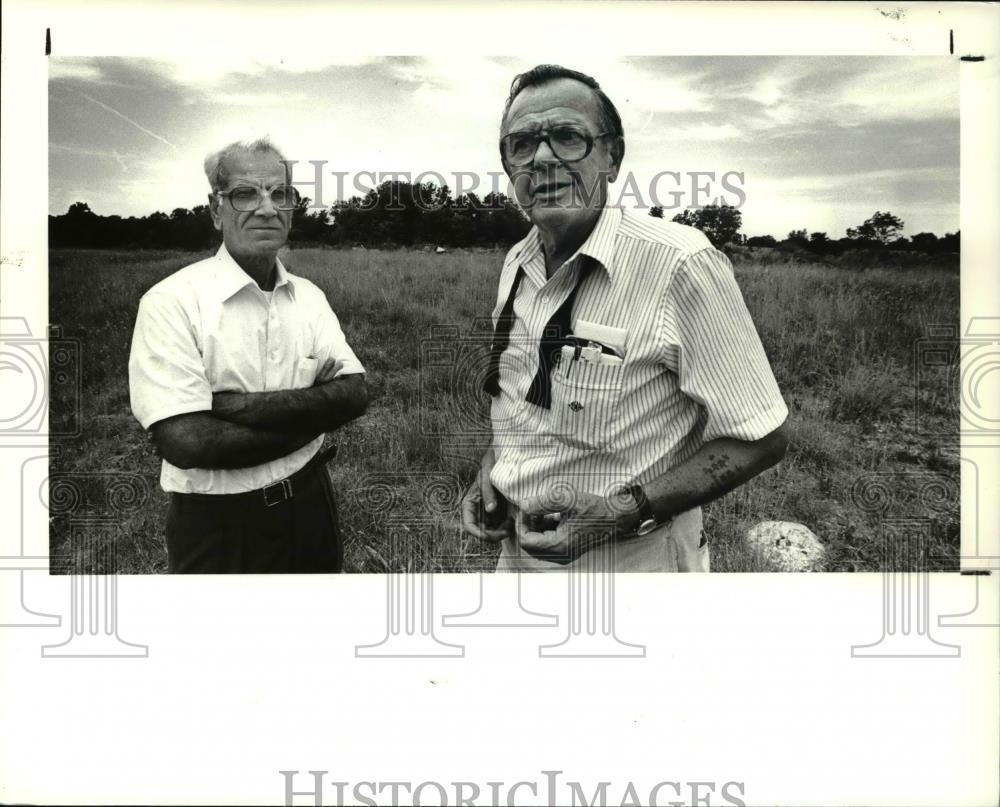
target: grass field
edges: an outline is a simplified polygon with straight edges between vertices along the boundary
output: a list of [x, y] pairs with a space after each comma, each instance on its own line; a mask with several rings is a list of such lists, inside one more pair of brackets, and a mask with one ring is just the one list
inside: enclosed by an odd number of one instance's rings
[[[919, 399], [924, 425], [937, 434], [957, 431], [952, 374], [946, 368], [914, 370], [914, 344], [933, 326], [959, 326], [959, 272], [927, 267], [858, 270], [748, 255], [736, 257], [736, 274], [790, 410], [792, 444], [783, 463], [706, 508], [706, 530], [712, 542], [712, 566], [716, 571], [768, 571], [767, 563], [745, 546], [745, 530], [762, 519], [801, 521], [827, 546], [830, 570], [861, 571], [880, 569], [879, 515], [859, 505], [851, 488], [872, 473], [888, 474], [896, 509], [885, 515], [927, 517], [932, 525], [930, 568], [958, 568], [959, 495], [939, 497], [926, 513], [922, 489], [929, 483], [958, 491], [958, 446], [947, 447], [919, 435], [913, 409]], [[500, 252], [343, 251], [304, 249], [283, 255], [290, 269], [324, 288], [352, 346], [368, 370], [372, 401], [366, 416], [333, 435], [340, 451], [329, 468], [339, 499], [349, 572], [492, 569], [496, 550], [461, 534], [456, 498], [473, 477], [480, 448], [472, 438], [457, 443], [441, 436], [453, 421], [456, 405], [475, 408], [480, 422], [487, 404], [449, 382], [447, 368], [420, 377], [421, 342], [454, 329], [463, 336], [492, 309], [502, 256]], [[166, 571], [164, 526], [167, 498], [157, 484], [159, 460], [128, 407], [127, 356], [139, 296], [155, 282], [204, 255], [159, 252], [52, 251], [50, 263], [50, 321], [80, 343], [82, 437], [62, 440], [52, 471], [81, 479], [114, 480], [117, 475], [140, 474], [149, 499], [118, 512], [117, 570], [122, 573], [157, 573]], [[71, 519], [58, 517], [53, 507], [51, 546], [53, 569], [106, 570], [102, 547], [70, 540]], [[72, 404], [53, 388], [53, 419]]]

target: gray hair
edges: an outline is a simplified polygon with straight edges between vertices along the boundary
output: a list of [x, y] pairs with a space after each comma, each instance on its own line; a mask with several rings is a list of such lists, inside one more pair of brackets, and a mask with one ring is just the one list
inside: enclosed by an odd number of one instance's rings
[[[204, 171], [212, 190], [217, 191], [222, 190], [228, 183], [229, 179], [226, 163], [233, 155], [240, 154], [274, 153], [282, 162], [286, 159], [281, 151], [267, 136], [251, 140], [235, 141], [208, 155], [204, 162]], [[286, 174], [290, 182], [290, 169], [286, 163]]]

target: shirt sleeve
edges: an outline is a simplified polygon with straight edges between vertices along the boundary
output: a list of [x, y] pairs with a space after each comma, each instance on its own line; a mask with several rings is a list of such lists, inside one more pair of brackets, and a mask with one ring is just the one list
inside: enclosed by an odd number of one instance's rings
[[[351, 374], [362, 374], [367, 372], [348, 343], [336, 315], [333, 311], [321, 290], [315, 289], [317, 295], [315, 319], [317, 325], [315, 335], [314, 355], [318, 362], [316, 381], [320, 383], [332, 380], [333, 378]], [[334, 368], [338, 361], [342, 365], [338, 372]]]
[[129, 385], [131, 409], [140, 424], [147, 429], [156, 422], [175, 415], [212, 410], [212, 391], [188, 316], [180, 302], [170, 296], [156, 293], [147, 293], [140, 302], [129, 358]]
[[708, 247], [688, 257], [678, 268], [667, 289], [662, 314], [661, 327], [665, 342], [663, 349], [678, 374], [681, 391], [699, 403], [708, 415], [703, 436], [705, 442], [725, 436], [748, 441], [761, 439], [783, 423], [789, 414], [759, 337], [734, 276], [731, 264], [723, 252]]

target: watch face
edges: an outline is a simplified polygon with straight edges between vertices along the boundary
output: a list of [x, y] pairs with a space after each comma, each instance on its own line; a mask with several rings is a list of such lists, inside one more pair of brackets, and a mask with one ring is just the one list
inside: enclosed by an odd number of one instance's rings
[[639, 537], [645, 535], [655, 530], [658, 525], [653, 519], [646, 519], [640, 523], [636, 533]]

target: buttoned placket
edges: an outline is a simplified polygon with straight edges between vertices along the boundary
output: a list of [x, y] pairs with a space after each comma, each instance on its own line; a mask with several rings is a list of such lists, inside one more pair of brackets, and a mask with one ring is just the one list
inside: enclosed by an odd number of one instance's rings
[[541, 321], [544, 327], [556, 310], [566, 299], [576, 284], [577, 273], [579, 272], [579, 258], [575, 256], [572, 260], [561, 266], [551, 278], [546, 278], [535, 301], [535, 305], [541, 307]]
[[261, 292], [262, 299], [267, 309], [267, 317], [265, 325], [265, 355], [263, 388], [268, 391], [279, 388], [280, 372], [278, 358], [281, 347], [280, 341], [280, 322], [277, 312], [277, 305], [276, 301], [278, 289], [276, 286], [270, 300]]

